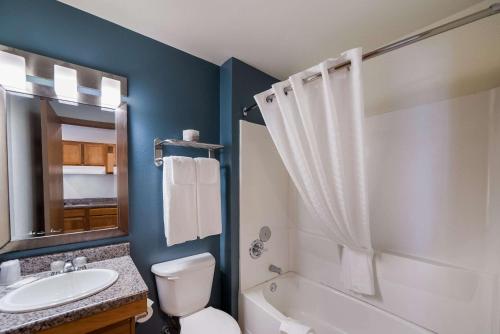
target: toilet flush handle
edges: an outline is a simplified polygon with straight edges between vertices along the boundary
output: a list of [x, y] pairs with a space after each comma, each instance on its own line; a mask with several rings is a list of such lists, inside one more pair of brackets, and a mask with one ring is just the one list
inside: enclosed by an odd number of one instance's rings
[[167, 278], [166, 276], [167, 280], [177, 280], [180, 278], [176, 276], [167, 276]]

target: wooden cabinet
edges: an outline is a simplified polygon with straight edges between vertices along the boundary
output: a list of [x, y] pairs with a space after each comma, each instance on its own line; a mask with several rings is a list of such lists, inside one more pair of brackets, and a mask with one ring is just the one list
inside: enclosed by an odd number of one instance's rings
[[64, 218], [64, 223], [63, 227], [64, 233], [79, 232], [84, 231], [86, 230], [85, 217], [74, 217], [72, 218]]
[[118, 215], [117, 208], [90, 208], [89, 211], [89, 224], [90, 230], [102, 229], [107, 228], [116, 227], [118, 222]]
[[89, 219], [90, 230], [95, 230], [109, 228], [116, 227], [117, 225], [117, 216], [115, 215], [108, 215], [104, 216], [90, 216]]
[[99, 208], [66, 208], [64, 211], [64, 232], [74, 232], [103, 229], [117, 227], [118, 225], [118, 211], [117, 207], [103, 207]]
[[83, 164], [89, 166], [106, 166], [107, 150], [107, 145], [98, 143], [83, 143], [84, 151], [84, 159]]
[[85, 142], [63, 141], [63, 165], [80, 166], [105, 166], [107, 174], [113, 174], [113, 169], [116, 165], [116, 145], [114, 144], [93, 143]]
[[82, 163], [82, 144], [78, 142], [67, 141], [63, 141], [63, 165], [81, 165]]
[[65, 233], [72, 232], [77, 232], [84, 231], [89, 229], [87, 224], [86, 213], [86, 209], [64, 209], [64, 218], [63, 229]]
[[108, 215], [117, 215], [117, 207], [103, 207], [99, 208], [90, 208], [89, 211], [89, 215], [93, 216]]
[[125, 320], [98, 330], [90, 332], [90, 334], [126, 334], [135, 333], [135, 323], [132, 319], [128, 319], [126, 320]]
[[116, 145], [107, 145], [106, 150], [106, 173], [108, 174], [112, 174], [116, 165]]
[[70, 209], [72, 208], [66, 208], [64, 211], [64, 217], [66, 218], [85, 217], [86, 213], [85, 214], [86, 209], [82, 208]]
[[76, 334], [135, 334], [135, 316], [146, 312], [147, 305], [145, 298], [121, 306], [97, 313], [88, 317], [86, 317], [51, 328], [44, 330], [38, 333], [45, 334], [63, 334], [67, 333]]

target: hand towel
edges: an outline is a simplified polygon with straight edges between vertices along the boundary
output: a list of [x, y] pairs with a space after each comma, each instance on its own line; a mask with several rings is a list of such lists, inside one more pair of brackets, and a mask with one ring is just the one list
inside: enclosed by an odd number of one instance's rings
[[163, 189], [164, 221], [165, 235], [168, 246], [196, 239], [198, 234], [197, 218], [196, 191], [196, 177], [195, 164], [192, 158], [176, 156], [163, 157]]
[[283, 334], [315, 334], [315, 331], [310, 327], [296, 320], [291, 318], [286, 318], [288, 319], [283, 320], [280, 325], [280, 333]]
[[198, 224], [198, 234], [200, 238], [203, 238], [212, 235], [220, 234], [222, 231], [221, 217], [220, 172], [220, 167], [219, 163], [216, 159], [206, 158], [195, 158], [197, 186], [197, 200], [198, 212], [197, 216]]

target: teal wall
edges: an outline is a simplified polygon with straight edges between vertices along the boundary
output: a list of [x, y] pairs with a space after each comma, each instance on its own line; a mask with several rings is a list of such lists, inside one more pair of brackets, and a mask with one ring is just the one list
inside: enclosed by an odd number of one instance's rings
[[[238, 124], [243, 106], [254, 104], [253, 95], [268, 88], [276, 79], [236, 59], [232, 58], [220, 67], [111, 23], [53, 0], [0, 0], [0, 43], [77, 64], [127, 77], [129, 84], [129, 197], [130, 203], [129, 236], [5, 254], [0, 255], [0, 262], [9, 259], [43, 254], [126, 241], [131, 242], [131, 255], [150, 290], [149, 296], [156, 301], [154, 318], [137, 327], [138, 333], [158, 333], [166, 317], [159, 311], [154, 280], [149, 268], [154, 263], [208, 251], [216, 257], [218, 264], [214, 280], [211, 304], [237, 316], [239, 271], [238, 262], [239, 233], [238, 200], [238, 177], [239, 131]], [[166, 248], [164, 237], [162, 217], [161, 170], [152, 164], [152, 141], [154, 137], [177, 138], [185, 128], [200, 129], [202, 141], [215, 143], [220, 142], [226, 146], [221, 157], [223, 216], [223, 234]], [[249, 120], [263, 123], [257, 111], [253, 112]], [[169, 152], [193, 155], [201, 153], [188, 150]]]
[[[237, 318], [238, 310], [239, 270], [239, 122], [242, 117], [242, 109], [254, 103], [253, 95], [268, 89], [277, 79], [235, 58], [231, 58], [220, 67], [220, 141], [225, 147], [221, 157], [221, 163], [225, 174], [223, 188], [227, 202], [223, 204], [224, 226], [224, 232], [221, 238], [221, 253], [224, 259], [221, 266], [223, 304], [228, 312]], [[256, 123], [265, 124], [260, 113], [257, 109], [250, 112], [247, 120]]]
[[[178, 138], [184, 128], [200, 129], [202, 141], [217, 143], [219, 139], [219, 67], [210, 63], [86, 13], [52, 0], [0, 0], [0, 43], [77, 64], [127, 77], [129, 84], [129, 166], [130, 232], [129, 237], [13, 253], [0, 256], [0, 261], [12, 258], [124, 241], [131, 241], [131, 255], [149, 288], [151, 297], [156, 301], [156, 290], [150, 267], [154, 263], [207, 251], [219, 259], [219, 237], [215, 236], [167, 248], [164, 238], [162, 218], [161, 170], [153, 165], [152, 154], [153, 137]], [[139, 333], [158, 333], [165, 318], [155, 303], [155, 317], [146, 323], [137, 327]], [[219, 270], [216, 270], [211, 301], [212, 305], [221, 307], [221, 283]], [[200, 154], [200, 152], [189, 150], [183, 154]]]

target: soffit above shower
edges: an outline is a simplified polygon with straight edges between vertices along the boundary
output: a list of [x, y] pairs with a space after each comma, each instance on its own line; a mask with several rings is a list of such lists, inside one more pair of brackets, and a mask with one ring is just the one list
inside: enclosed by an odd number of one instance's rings
[[375, 48], [481, 2], [477, 0], [381, 0], [373, 1], [315, 0], [304, 1], [266, 0], [244, 1], [224, 0], [198, 1], [148, 0], [58, 0], [67, 4], [219, 65], [232, 56], [278, 78], [284, 78], [350, 48], [361, 46], [366, 50]]

